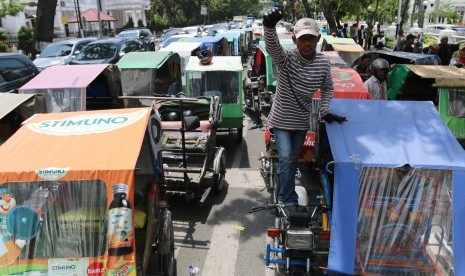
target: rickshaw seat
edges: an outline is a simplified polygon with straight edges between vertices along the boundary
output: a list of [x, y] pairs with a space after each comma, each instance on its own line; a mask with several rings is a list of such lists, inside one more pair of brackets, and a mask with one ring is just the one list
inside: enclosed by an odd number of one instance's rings
[[[162, 129], [166, 130], [170, 129], [172, 130], [176, 130], [181, 128], [181, 121], [162, 121]], [[211, 128], [211, 125], [209, 121], [205, 120], [201, 120], [200, 123], [200, 127], [196, 129], [199, 130], [201, 130], [203, 132], [209, 132]]]

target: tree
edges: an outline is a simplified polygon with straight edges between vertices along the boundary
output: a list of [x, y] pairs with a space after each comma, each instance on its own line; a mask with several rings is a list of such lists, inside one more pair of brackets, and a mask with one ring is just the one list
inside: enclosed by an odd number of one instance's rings
[[134, 28], [134, 22], [132, 17], [130, 15], [127, 22], [123, 27], [123, 29], [132, 28]]
[[17, 0], [0, 0], [0, 19], [5, 17], [8, 16], [15, 16], [19, 14], [23, 10], [26, 5], [27, 4], [22, 3]]
[[37, 15], [36, 19], [35, 32], [34, 32], [36, 44], [35, 46], [35, 50], [40, 52], [47, 45], [53, 41], [54, 23], [55, 14], [56, 12], [57, 0], [38, 0], [37, 7]]
[[142, 19], [139, 19], [137, 25], [138, 23], [138, 27], [145, 27], [143, 23]]
[[24, 26], [19, 29], [18, 34], [18, 49], [22, 50], [26, 52], [26, 54], [30, 54], [34, 52], [34, 37], [33, 30], [25, 27]]

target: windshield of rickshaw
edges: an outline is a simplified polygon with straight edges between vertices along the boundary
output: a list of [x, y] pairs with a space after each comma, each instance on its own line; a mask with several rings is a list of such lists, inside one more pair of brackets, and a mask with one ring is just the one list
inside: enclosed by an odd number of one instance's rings
[[447, 88], [446, 113], [447, 117], [465, 118], [465, 88]]
[[333, 125], [325, 124], [335, 165], [332, 219], [335, 223], [331, 227], [331, 245], [328, 269], [349, 274], [360, 273], [390, 275], [402, 273], [417, 275], [435, 275], [438, 271], [444, 275], [449, 275], [453, 268], [455, 274], [464, 272], [465, 267], [457, 264], [465, 257], [465, 235], [461, 230], [465, 222], [465, 207], [462, 203], [465, 195], [465, 156], [462, 148], [440, 117], [432, 102], [420, 101], [372, 101], [341, 99], [333, 99], [331, 103], [331, 111], [346, 116], [350, 123]]
[[233, 103], [235, 104], [240, 102], [242, 75], [243, 68], [242, 66], [241, 57], [215, 56], [210, 64], [206, 65], [202, 65], [197, 59], [190, 59], [188, 64], [186, 67], [186, 86], [188, 97], [215, 96], [219, 96], [221, 103]]
[[413, 275], [435, 275], [436, 271], [449, 272], [454, 260], [452, 252], [452, 170], [415, 169], [408, 167], [396, 168], [361, 167], [360, 174], [355, 269], [357, 273], [377, 273], [387, 275], [406, 271]]
[[192, 72], [188, 75], [191, 94], [190, 97], [215, 96], [219, 96], [222, 103], [239, 103], [239, 72], [217, 71], [207, 71], [205, 72]]

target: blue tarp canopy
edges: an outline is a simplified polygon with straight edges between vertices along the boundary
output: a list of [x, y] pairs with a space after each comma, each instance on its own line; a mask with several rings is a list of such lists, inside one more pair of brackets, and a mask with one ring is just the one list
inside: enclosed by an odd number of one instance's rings
[[396, 101], [333, 99], [331, 103], [331, 113], [346, 116], [348, 121], [341, 125], [337, 124], [326, 125], [330, 144], [335, 163], [335, 167], [332, 222], [331, 229], [331, 243], [328, 268], [330, 272], [336, 273], [353, 274], [355, 269], [357, 228], [357, 220], [359, 204], [359, 194], [360, 168], [367, 167], [398, 168], [407, 165], [416, 169], [427, 169], [448, 170], [452, 171], [452, 230], [454, 269], [455, 275], [465, 275], [465, 207], [465, 152], [447, 127], [432, 103], [425, 101]]

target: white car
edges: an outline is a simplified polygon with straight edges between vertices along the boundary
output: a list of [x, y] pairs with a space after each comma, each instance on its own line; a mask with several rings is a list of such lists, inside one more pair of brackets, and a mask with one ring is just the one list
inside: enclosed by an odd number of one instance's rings
[[74, 57], [78, 55], [82, 48], [89, 43], [98, 39], [94, 38], [80, 38], [78, 39], [65, 40], [49, 44], [41, 53], [37, 55], [33, 62], [36, 67], [41, 71], [49, 66], [70, 64], [69, 63]]

